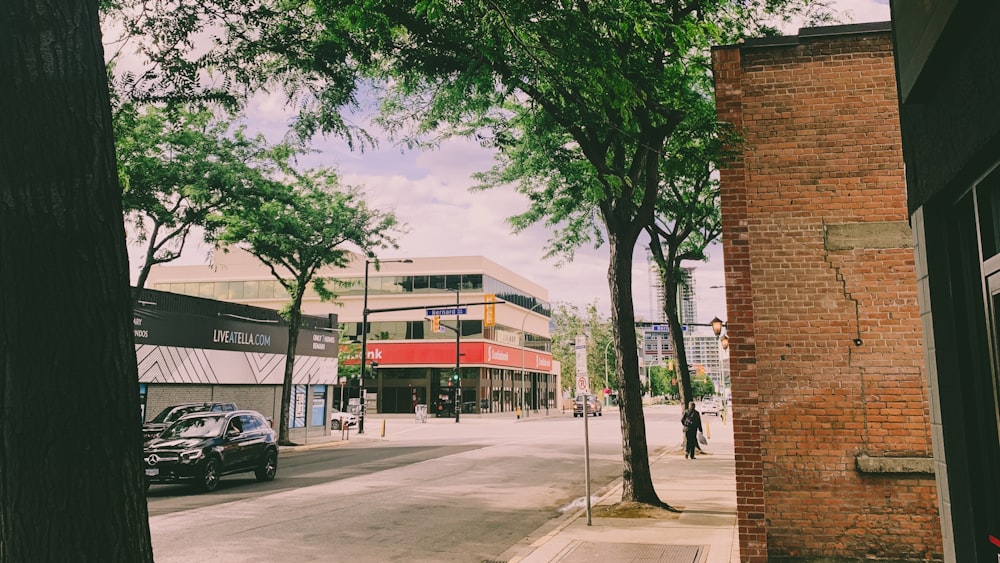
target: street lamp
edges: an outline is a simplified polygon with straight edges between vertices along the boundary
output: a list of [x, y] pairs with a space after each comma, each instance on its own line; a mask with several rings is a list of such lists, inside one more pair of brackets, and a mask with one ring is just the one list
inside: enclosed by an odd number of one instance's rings
[[[606, 346], [604, 351], [605, 369], [605, 389], [609, 389], [609, 378], [608, 355], [609, 347], [614, 341], [610, 339]], [[607, 405], [607, 395], [605, 395], [604, 400]]]
[[450, 289], [447, 290], [456, 292], [456, 331], [456, 352], [455, 367], [453, 377], [455, 388], [455, 422], [460, 423], [460, 412], [462, 408], [462, 397], [460, 367], [460, 346], [461, 324], [461, 317], [459, 313], [460, 304], [460, 288]]
[[369, 274], [369, 265], [372, 263], [380, 264], [385, 263], [413, 263], [411, 259], [386, 260], [380, 261], [376, 259], [372, 260], [366, 257], [365, 262], [364, 284], [363, 295], [361, 368], [358, 394], [360, 410], [358, 424], [358, 434], [364, 434], [364, 415], [365, 411], [364, 390], [364, 384], [366, 372], [367, 354], [368, 316], [370, 312], [368, 306]]
[[720, 390], [722, 395], [723, 421], [725, 422], [727, 407], [725, 372], [725, 366], [722, 352], [728, 349], [729, 345], [729, 338], [727, 334], [723, 336], [722, 330], [727, 324], [716, 316], [710, 323], [710, 324], [720, 346], [719, 355]]
[[[538, 302], [526, 311], [523, 318], [521, 328], [521, 392], [521, 404], [524, 409], [525, 417], [527, 417], [530, 411], [525, 402], [525, 368], [526, 340], [525, 325], [528, 314], [544, 303]], [[547, 395], [548, 391], [546, 384], [546, 411], [548, 408], [548, 399]]]
[[[727, 323], [716, 316], [708, 324], [698, 323], [683, 323], [690, 326], [708, 326], [712, 328], [713, 332], [723, 351], [728, 348], [728, 336], [721, 336], [723, 328], [727, 328]], [[723, 392], [723, 402], [725, 399], [725, 376], [722, 361], [722, 355], [720, 350], [719, 354], [720, 374], [720, 386]]]

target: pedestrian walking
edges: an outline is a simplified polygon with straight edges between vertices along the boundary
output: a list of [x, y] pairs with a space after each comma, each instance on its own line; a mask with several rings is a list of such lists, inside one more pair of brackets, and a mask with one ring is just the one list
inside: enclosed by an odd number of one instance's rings
[[684, 429], [685, 439], [685, 459], [695, 459], [695, 450], [698, 445], [698, 434], [702, 429], [701, 418], [700, 414], [696, 409], [696, 403], [692, 401], [688, 403], [688, 408], [684, 412], [681, 421]]

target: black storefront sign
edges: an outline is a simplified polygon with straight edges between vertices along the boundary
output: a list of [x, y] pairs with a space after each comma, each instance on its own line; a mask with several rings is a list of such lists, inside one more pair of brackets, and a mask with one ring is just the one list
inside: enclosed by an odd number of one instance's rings
[[[135, 344], [140, 345], [153, 345], [275, 354], [285, 354], [288, 346], [288, 327], [282, 324], [247, 321], [228, 317], [219, 317], [146, 309], [135, 309], [133, 317]], [[339, 333], [335, 331], [300, 329], [296, 349], [296, 355], [337, 358], [339, 346]]]

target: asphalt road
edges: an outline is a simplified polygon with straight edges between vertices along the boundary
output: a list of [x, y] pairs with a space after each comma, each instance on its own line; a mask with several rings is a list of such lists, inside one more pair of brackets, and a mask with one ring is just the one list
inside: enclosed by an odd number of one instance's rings
[[[150, 525], [156, 561], [161, 563], [205, 561], [236, 562], [332, 561], [373, 562], [479, 562], [493, 559], [535, 533], [565, 511], [584, 506], [584, 420], [567, 415], [522, 419], [465, 417], [457, 424], [451, 419], [429, 419], [423, 425], [408, 419], [387, 419], [385, 438], [377, 439], [381, 420], [368, 421], [366, 438], [306, 451], [282, 453], [276, 481], [258, 484], [251, 473], [225, 477], [216, 493], [198, 494], [183, 486], [153, 486], [149, 492]], [[591, 491], [594, 496], [620, 478], [622, 467], [620, 430], [617, 410], [609, 409], [600, 417], [589, 417]], [[651, 455], [660, 448], [677, 444], [680, 423], [653, 407], [646, 410], [646, 426]]]

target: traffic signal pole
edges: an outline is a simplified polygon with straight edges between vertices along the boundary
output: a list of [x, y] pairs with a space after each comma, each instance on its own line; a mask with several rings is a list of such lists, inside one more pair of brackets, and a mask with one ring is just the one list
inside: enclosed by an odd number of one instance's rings
[[455, 406], [455, 422], [459, 424], [460, 418], [460, 414], [462, 406], [462, 397], [460, 371], [460, 346], [461, 324], [461, 317], [457, 310], [460, 308], [460, 291], [456, 289], [456, 350], [455, 371], [454, 376], [456, 393]]
[[[452, 376], [455, 383], [456, 393], [456, 405], [455, 420], [456, 424], [460, 421], [461, 401], [460, 362], [461, 315], [465, 312], [462, 308], [474, 305], [494, 305], [506, 302], [502, 300], [485, 301], [470, 303], [461, 303], [459, 290], [455, 290], [456, 294], [455, 315], [457, 327], [453, 328], [443, 324], [438, 325], [456, 332], [456, 355], [455, 370]], [[364, 296], [363, 312], [362, 357], [362, 383], [364, 380], [365, 366], [367, 362], [367, 320], [369, 315], [374, 313], [424, 309], [428, 309], [428, 314], [431, 314], [431, 307], [425, 305], [417, 306], [395, 307], [372, 309], [367, 308], [367, 289]], [[362, 433], [363, 417], [359, 422], [359, 433]], [[367, 288], [367, 264], [366, 266], [365, 287]], [[436, 319], [427, 319], [433, 322]]]

